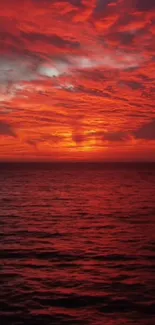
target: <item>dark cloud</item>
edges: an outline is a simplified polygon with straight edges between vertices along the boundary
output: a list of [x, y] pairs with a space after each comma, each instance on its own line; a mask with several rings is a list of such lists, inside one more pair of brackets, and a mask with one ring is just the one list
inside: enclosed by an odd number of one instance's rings
[[127, 46], [131, 46], [133, 43], [135, 38], [135, 34], [128, 32], [125, 31], [125, 32], [120, 31], [116, 32], [113, 31], [113, 33], [108, 35], [108, 37], [111, 41], [112, 40], [120, 42], [121, 45]]
[[154, 9], [155, 9], [155, 0], [133, 0], [133, 2], [136, 8], [140, 11], [150, 11]]
[[48, 135], [45, 135], [31, 139], [27, 139], [27, 143], [33, 146], [37, 147], [38, 144], [46, 142], [51, 143], [55, 143], [57, 144], [61, 142], [64, 138], [60, 135], [50, 134], [46, 134]]
[[133, 90], [137, 90], [145, 88], [144, 87], [144, 85], [136, 81], [133, 81], [128, 80], [124, 81], [121, 81], [121, 85], [126, 86], [127, 86]]
[[23, 32], [21, 35], [23, 39], [28, 39], [26, 40], [34, 42], [36, 41], [40, 41], [49, 43], [54, 45], [58, 47], [59, 48], [68, 48], [68, 47], [72, 48], [76, 48], [80, 47], [80, 43], [77, 41], [64, 39], [61, 37], [55, 34], [49, 35], [42, 34], [38, 33], [27, 33]]
[[74, 132], [72, 135], [72, 138], [75, 143], [79, 145], [82, 144], [83, 141], [84, 143], [85, 137], [83, 134]]
[[82, 0], [32, 0], [33, 3], [39, 4], [43, 5], [48, 4], [58, 3], [67, 2], [73, 5], [73, 6], [80, 7], [82, 6]]
[[17, 44], [21, 43], [21, 40], [15, 36], [11, 33], [6, 31], [2, 31], [1, 29], [0, 36], [0, 42], [6, 42], [7, 44], [8, 40], [12, 42], [13, 43]]
[[11, 125], [4, 121], [0, 121], [0, 137], [1, 135], [3, 136], [7, 136], [16, 137], [16, 134]]
[[119, 131], [117, 132], [108, 132], [103, 134], [103, 139], [108, 141], [115, 142], [120, 141], [124, 141], [128, 139], [128, 135], [124, 132]]
[[119, 35], [119, 37], [121, 44], [126, 45], [131, 45], [133, 42], [135, 38], [135, 35], [131, 33], [127, 32], [120, 32]]
[[155, 120], [151, 121], [151, 122], [144, 125], [134, 132], [134, 136], [138, 139], [149, 140], [155, 140]]
[[[75, 6], [80, 7], [82, 6], [82, 0], [68, 0], [68, 2]], [[60, 1], [62, 0], [58, 0]], [[64, 1], [65, 1], [66, 0], [64, 0]]]
[[77, 90], [77, 92], [81, 92], [81, 93], [97, 97], [110, 98], [111, 98], [111, 94], [109, 92], [103, 91], [99, 89], [93, 89], [80, 86], [79, 87]]
[[0, 105], [0, 115], [6, 115], [11, 113], [12, 111], [12, 109], [11, 108], [6, 106], [6, 108], [3, 104], [2, 108]]
[[100, 16], [102, 15], [104, 10], [105, 10], [108, 5], [108, 4], [116, 2], [116, 0], [96, 0], [96, 8], [94, 12], [95, 15]]

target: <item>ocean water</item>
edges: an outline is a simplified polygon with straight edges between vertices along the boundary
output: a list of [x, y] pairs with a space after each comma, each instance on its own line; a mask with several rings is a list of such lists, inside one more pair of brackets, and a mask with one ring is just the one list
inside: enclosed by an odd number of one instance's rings
[[0, 324], [12, 324], [28, 325], [35, 324], [58, 324], [75, 325], [79, 324], [106, 325], [119, 325], [127, 324], [155, 325], [155, 164], [106, 164], [102, 165], [96, 164], [50, 165], [46, 164], [34, 165], [36, 164], [22, 165], [14, 164], [10, 165], [0, 164]]

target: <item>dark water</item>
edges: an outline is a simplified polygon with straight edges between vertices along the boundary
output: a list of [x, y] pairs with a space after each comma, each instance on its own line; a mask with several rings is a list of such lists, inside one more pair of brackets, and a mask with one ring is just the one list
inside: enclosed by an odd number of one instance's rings
[[155, 165], [135, 165], [107, 166], [94, 165], [54, 166], [42, 165], [16, 166], [0, 166], [0, 261], [1, 265], [0, 282], [0, 324], [64, 324], [68, 325], [73, 324], [113, 325], [132, 324], [155, 325]]

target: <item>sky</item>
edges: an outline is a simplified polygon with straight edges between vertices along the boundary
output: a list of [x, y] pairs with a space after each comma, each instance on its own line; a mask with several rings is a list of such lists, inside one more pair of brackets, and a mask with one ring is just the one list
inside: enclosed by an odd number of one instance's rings
[[150, 0], [0, 0], [0, 161], [124, 161], [155, 161], [155, 17], [155, 0]]

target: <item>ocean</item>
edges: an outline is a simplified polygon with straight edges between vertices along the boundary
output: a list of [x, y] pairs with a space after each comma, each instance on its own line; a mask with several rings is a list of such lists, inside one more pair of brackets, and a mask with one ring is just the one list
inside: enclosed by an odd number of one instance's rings
[[12, 164], [0, 164], [0, 323], [6, 325], [41, 325], [45, 324], [60, 325], [88, 325], [126, 325], [130, 324], [155, 325], [155, 164], [75, 164]]

